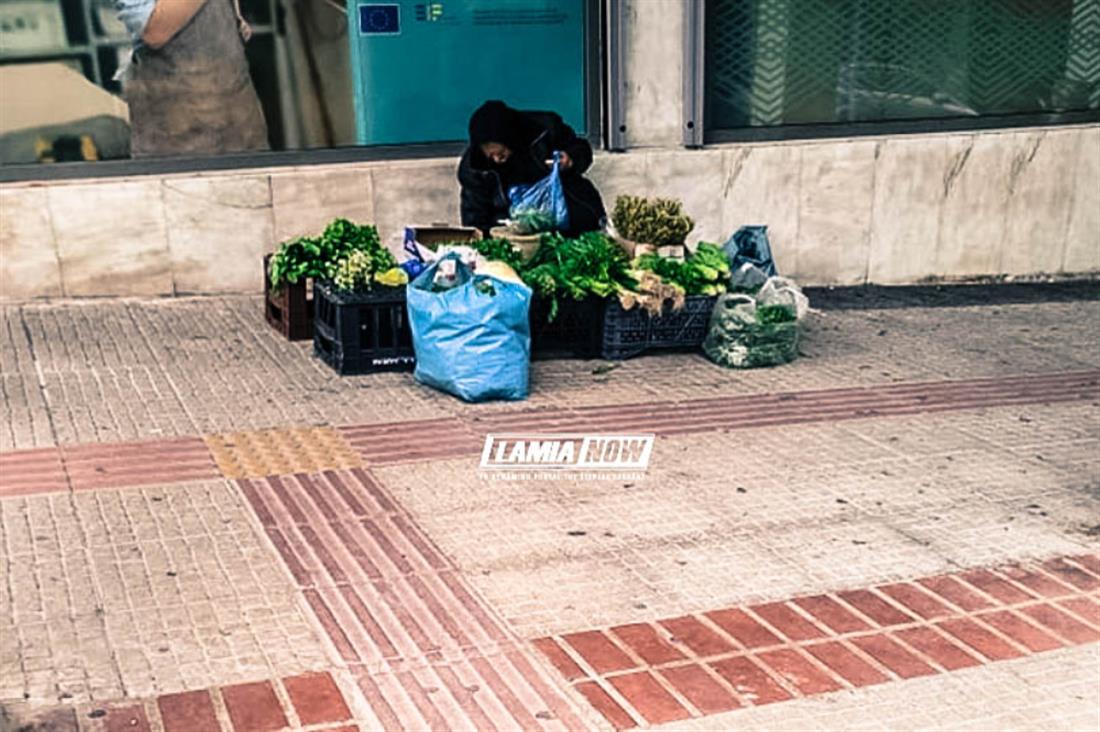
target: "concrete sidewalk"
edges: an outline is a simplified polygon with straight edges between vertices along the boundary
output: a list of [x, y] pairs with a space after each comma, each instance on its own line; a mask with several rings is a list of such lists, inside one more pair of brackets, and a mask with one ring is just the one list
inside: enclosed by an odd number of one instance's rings
[[[603, 729], [669, 725], [677, 729], [1097, 729], [1100, 709], [1100, 302], [1095, 285], [1019, 286], [818, 292], [799, 361], [777, 369], [727, 372], [692, 354], [648, 356], [617, 364], [574, 360], [536, 362], [526, 403], [469, 405], [416, 384], [408, 373], [337, 378], [304, 344], [284, 342], [264, 324], [257, 298], [59, 302], [2, 308], [0, 467], [0, 728], [83, 730]], [[654, 431], [658, 436], [649, 472], [641, 481], [487, 480], [476, 467], [487, 432]]]

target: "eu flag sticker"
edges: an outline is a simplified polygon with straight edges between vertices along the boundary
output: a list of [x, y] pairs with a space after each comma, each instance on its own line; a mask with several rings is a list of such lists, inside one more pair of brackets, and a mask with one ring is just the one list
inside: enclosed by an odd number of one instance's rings
[[364, 4], [358, 6], [359, 16], [359, 29], [360, 35], [395, 35], [400, 33], [400, 9], [398, 4]]

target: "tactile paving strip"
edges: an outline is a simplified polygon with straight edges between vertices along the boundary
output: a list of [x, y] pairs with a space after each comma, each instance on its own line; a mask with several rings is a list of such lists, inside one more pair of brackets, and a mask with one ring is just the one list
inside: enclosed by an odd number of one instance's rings
[[325, 427], [314, 428], [291, 428], [207, 435], [204, 439], [220, 470], [227, 478], [244, 478], [316, 472], [335, 469], [351, 469], [361, 467], [363, 460], [336, 429]]

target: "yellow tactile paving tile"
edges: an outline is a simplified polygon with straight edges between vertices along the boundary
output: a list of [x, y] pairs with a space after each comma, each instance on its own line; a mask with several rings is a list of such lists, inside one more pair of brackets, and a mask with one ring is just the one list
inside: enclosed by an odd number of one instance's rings
[[227, 478], [245, 478], [320, 471], [330, 469], [349, 469], [363, 466], [363, 460], [336, 429], [326, 427], [312, 428], [288, 428], [235, 432], [205, 435], [204, 439], [219, 469]]

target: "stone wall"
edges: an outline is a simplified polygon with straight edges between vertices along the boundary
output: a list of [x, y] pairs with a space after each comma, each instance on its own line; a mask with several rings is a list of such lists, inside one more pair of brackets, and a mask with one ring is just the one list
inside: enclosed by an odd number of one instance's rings
[[[717, 146], [702, 150], [656, 148], [597, 155], [591, 174], [610, 205], [619, 193], [679, 196], [698, 223], [691, 239], [723, 240], [741, 224], [768, 224], [779, 269], [807, 284], [905, 283], [923, 280], [1048, 273], [1100, 273], [1100, 125], [1041, 129]], [[458, 221], [458, 192], [454, 159], [408, 161], [0, 186], [0, 296], [12, 302], [31, 298], [253, 292], [262, 288], [260, 257], [289, 236], [316, 232], [335, 215], [377, 224], [386, 240], [407, 224]]]

